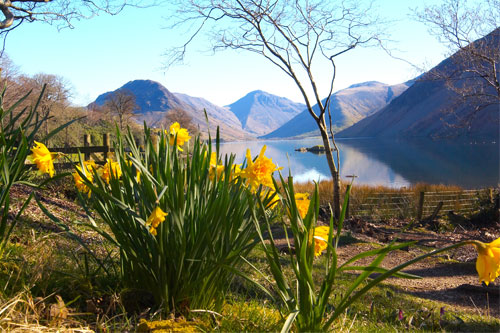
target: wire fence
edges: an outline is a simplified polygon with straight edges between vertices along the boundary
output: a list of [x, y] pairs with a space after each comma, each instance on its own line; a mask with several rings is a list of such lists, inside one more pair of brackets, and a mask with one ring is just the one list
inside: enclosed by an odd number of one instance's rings
[[470, 214], [479, 209], [482, 200], [486, 200], [493, 203], [495, 196], [498, 196], [498, 190], [490, 189], [464, 190], [456, 191], [422, 192], [378, 193], [372, 194], [358, 202], [350, 203], [350, 216], [359, 217], [387, 217], [408, 218], [415, 217], [419, 219], [438, 214], [441, 211], [452, 212], [464, 215]]

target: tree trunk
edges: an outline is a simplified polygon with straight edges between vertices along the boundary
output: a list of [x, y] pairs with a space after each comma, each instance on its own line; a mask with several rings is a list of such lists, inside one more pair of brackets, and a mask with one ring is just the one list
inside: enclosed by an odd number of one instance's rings
[[340, 172], [335, 163], [332, 152], [330, 141], [325, 122], [324, 117], [319, 119], [317, 124], [321, 134], [328, 164], [332, 178], [333, 184], [333, 204], [334, 216], [337, 220], [340, 216]]

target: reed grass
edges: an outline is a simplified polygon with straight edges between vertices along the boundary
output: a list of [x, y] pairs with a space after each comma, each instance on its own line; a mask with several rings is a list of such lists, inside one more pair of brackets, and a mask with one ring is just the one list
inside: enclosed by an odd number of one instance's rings
[[[396, 188], [382, 185], [378, 185], [356, 184], [355, 181], [352, 185], [350, 197], [351, 199], [358, 200], [369, 197], [376, 194], [385, 193], [412, 193], [416, 195], [421, 192], [427, 192], [464, 191], [462, 187], [454, 185], [419, 183], [414, 184], [407, 187]], [[323, 180], [318, 184], [320, 199], [320, 204], [324, 205], [333, 201], [333, 180]], [[306, 192], [311, 194], [314, 192], [315, 184], [314, 182], [302, 182], [293, 184], [296, 191], [301, 193]], [[341, 195], [343, 199], [347, 186], [350, 182], [343, 181], [341, 184]]]

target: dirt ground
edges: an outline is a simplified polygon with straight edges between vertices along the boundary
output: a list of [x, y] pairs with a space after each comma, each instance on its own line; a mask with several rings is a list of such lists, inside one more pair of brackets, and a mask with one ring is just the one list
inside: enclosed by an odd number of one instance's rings
[[[498, 279], [487, 287], [479, 283], [478, 277], [475, 267], [477, 252], [473, 246], [464, 246], [426, 259], [408, 267], [404, 272], [419, 275], [423, 279], [404, 279], [394, 278], [386, 280], [389, 284], [397, 285], [405, 292], [426, 299], [439, 301], [449, 304], [449, 309], [464, 309], [484, 316], [488, 315], [500, 318], [500, 304], [499, 300], [500, 288]], [[465, 240], [473, 239], [488, 242], [500, 237], [499, 223], [495, 223], [477, 228], [457, 226], [453, 231], [439, 232], [429, 230], [428, 225], [418, 226], [412, 230], [402, 231], [408, 222], [395, 220], [382, 223], [369, 222], [361, 220], [349, 220], [346, 226], [353, 238], [361, 242], [346, 244], [339, 247], [339, 261], [347, 260], [355, 253], [372, 248], [374, 243], [384, 244], [396, 238], [400, 241], [416, 241], [415, 245], [403, 250], [396, 251], [388, 255], [383, 262], [382, 267], [391, 268], [416, 257], [433, 248], [441, 248]], [[364, 265], [370, 261], [366, 260]]]

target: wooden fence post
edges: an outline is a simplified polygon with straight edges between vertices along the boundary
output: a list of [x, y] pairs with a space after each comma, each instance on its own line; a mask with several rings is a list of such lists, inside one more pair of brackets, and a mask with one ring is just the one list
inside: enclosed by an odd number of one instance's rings
[[[347, 199], [346, 209], [345, 216], [346, 219], [349, 218], [350, 208], [350, 196], [351, 184], [348, 184], [346, 188], [346, 194], [349, 193], [349, 197]], [[346, 196], [344, 196], [344, 200], [346, 200]]]
[[110, 137], [109, 133], [104, 133], [102, 139], [103, 137], [103, 143], [104, 149], [103, 153], [104, 155], [104, 159], [106, 159], [107, 158], [110, 151]]
[[[89, 134], [84, 134], [83, 139], [84, 143], [83, 141], [85, 147], [89, 147], [91, 144], [91, 139]], [[85, 153], [84, 156], [85, 156], [85, 160], [89, 160], [90, 158], [90, 153]]]
[[157, 150], [158, 141], [159, 137], [156, 133], [151, 133], [151, 139], [153, 147], [153, 149]]
[[425, 191], [424, 193], [423, 191], [419, 193], [419, 199], [417, 209], [417, 220], [421, 220], [422, 219], [424, 203]]

